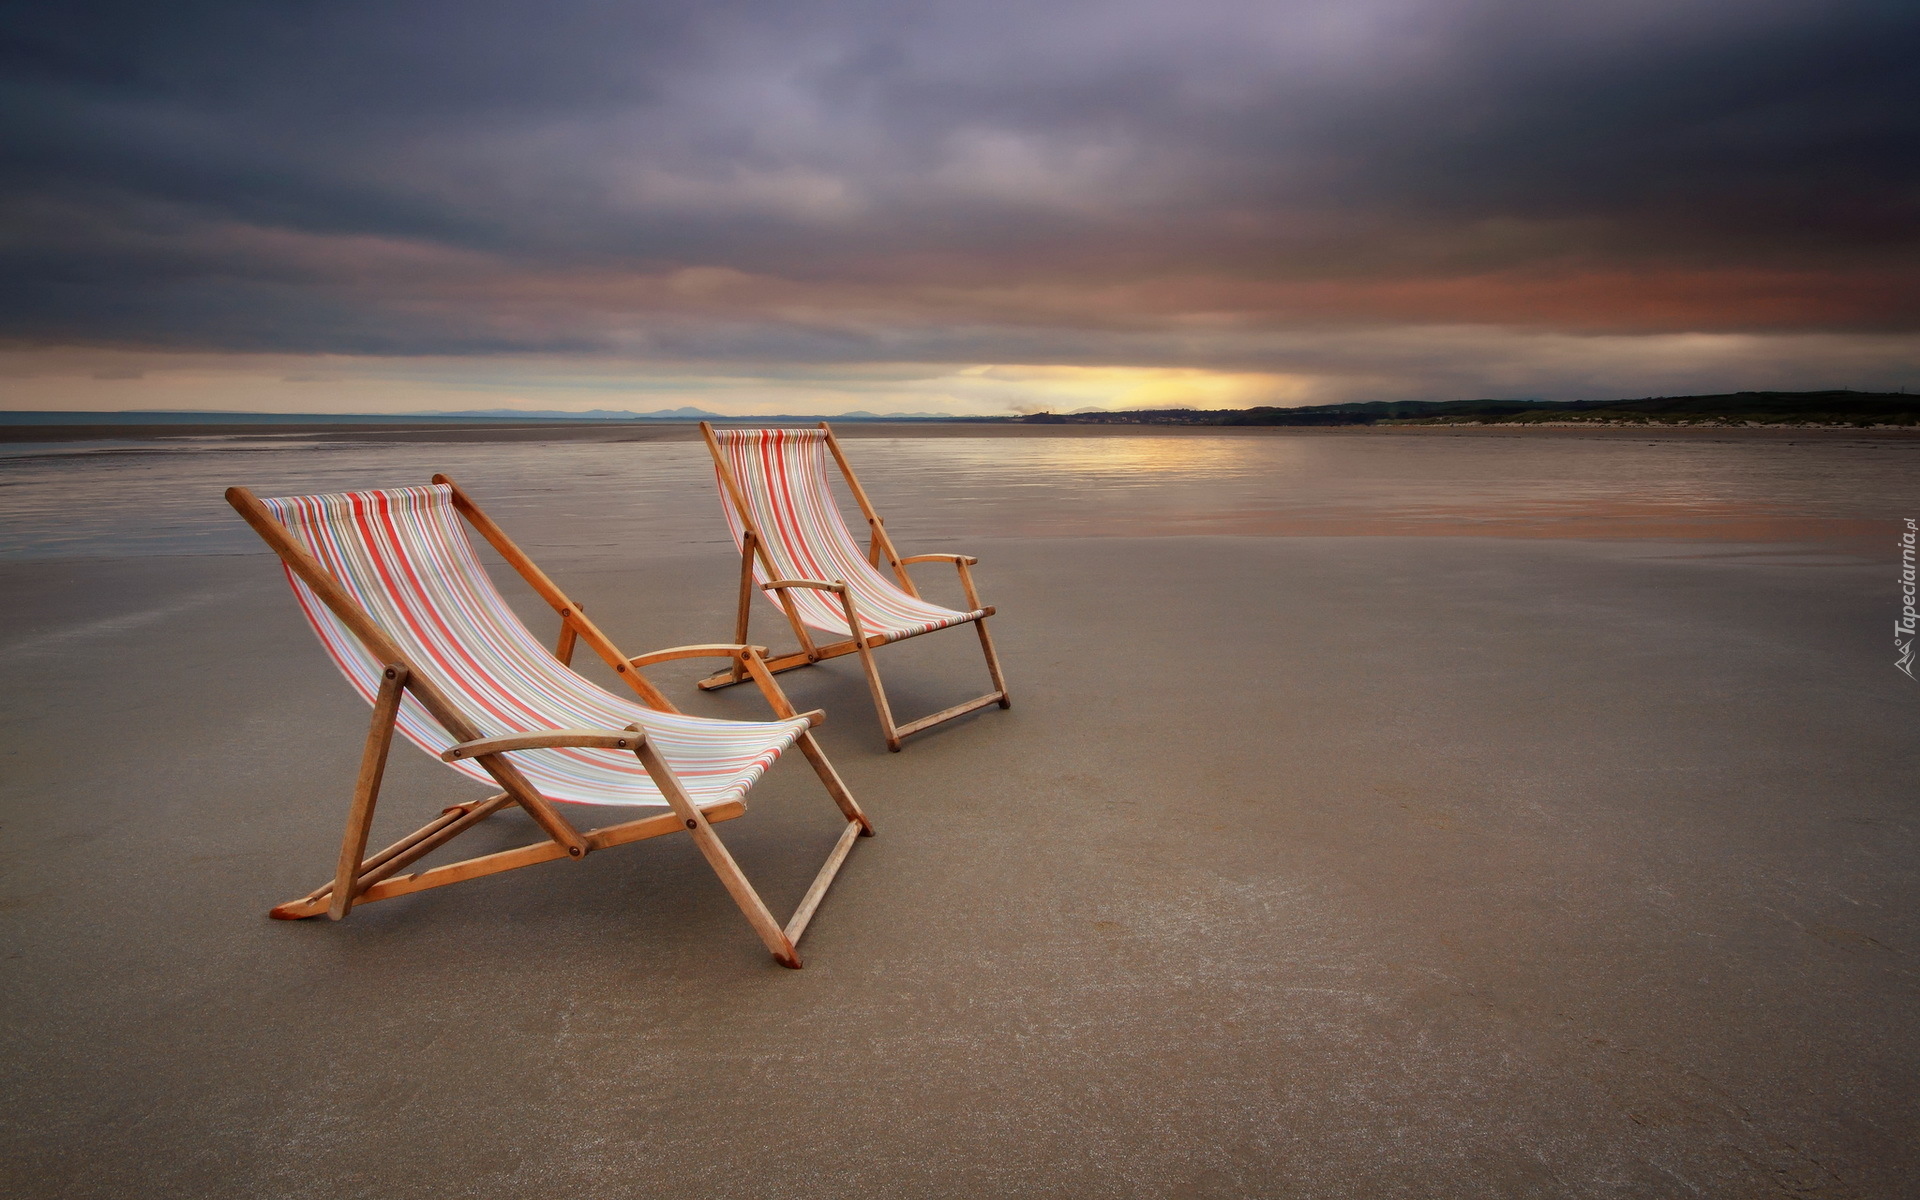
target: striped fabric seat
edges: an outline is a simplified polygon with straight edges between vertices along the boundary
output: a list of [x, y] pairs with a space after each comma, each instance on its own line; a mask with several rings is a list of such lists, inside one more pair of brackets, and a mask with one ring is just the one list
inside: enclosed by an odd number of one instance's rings
[[[740, 484], [767, 553], [779, 575], [770, 577], [756, 558], [755, 579], [762, 587], [773, 578], [843, 582], [849, 586], [866, 637], [895, 641], [977, 619], [985, 610], [960, 613], [909, 595], [872, 565], [846, 528], [828, 487], [825, 432], [821, 429], [749, 428], [712, 430], [729, 469]], [[812, 589], [791, 589], [787, 592], [802, 622], [840, 637], [852, 635], [837, 596]], [[736, 546], [743, 546], [746, 527], [721, 481], [722, 504]]]
[[[486, 737], [565, 728], [621, 729], [638, 723], [698, 805], [739, 798], [809, 726], [805, 718], [767, 722], [721, 721], [654, 710], [602, 690], [560, 663], [527, 629], [496, 589], [460, 526], [450, 487], [439, 484], [399, 489], [278, 498], [262, 501], [402, 650]], [[600, 805], [662, 806], [666, 801], [632, 754], [605, 750], [563, 748], [515, 751], [510, 758], [539, 792], [551, 800]], [[287, 571], [299, 604], [324, 646], [357, 691], [371, 703], [379, 688], [382, 665], [302, 580]], [[401, 705], [397, 726], [408, 739], [436, 757], [455, 741], [409, 694]], [[493, 779], [472, 761], [456, 761], [451, 768], [485, 784]]]

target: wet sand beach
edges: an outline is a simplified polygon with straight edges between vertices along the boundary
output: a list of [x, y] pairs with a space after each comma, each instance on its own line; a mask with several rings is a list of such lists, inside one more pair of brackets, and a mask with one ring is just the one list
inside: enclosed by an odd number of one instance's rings
[[[1920, 511], [1920, 441], [1899, 436], [1567, 433], [921, 438], [854, 426], [853, 457], [904, 553], [972, 552], [1015, 700], [885, 752], [856, 666], [847, 659], [781, 677], [797, 705], [828, 710], [820, 740], [874, 819], [803, 942], [804, 971], [774, 966], [689, 842], [669, 837], [360, 908], [345, 921], [269, 922], [264, 910], [321, 882], [334, 858], [367, 717], [305, 627], [270, 556], [220, 503], [213, 479], [274, 491], [419, 482], [441, 461], [629, 653], [728, 636], [737, 570], [697, 444], [431, 441], [161, 452], [148, 442], [49, 444], [0, 469], [9, 538], [0, 557], [2, 1188], [18, 1197], [687, 1196], [1905, 1196], [1920, 1170], [1919, 687], [1893, 668], [1894, 530]], [[833, 811], [801, 761], [781, 762], [720, 833], [779, 914], [794, 905], [837, 832]], [[882, 662], [897, 712], [918, 716], [986, 687], [973, 639], [952, 633], [889, 647]], [[404, 745], [390, 766], [375, 840], [482, 792]], [[654, 677], [693, 712], [758, 717], [755, 695], [695, 693], [696, 666]], [[530, 841], [530, 822], [507, 814], [476, 834], [466, 854]], [[544, 637], [553, 619], [503, 575], [509, 595]], [[933, 563], [934, 597], [958, 595]]]

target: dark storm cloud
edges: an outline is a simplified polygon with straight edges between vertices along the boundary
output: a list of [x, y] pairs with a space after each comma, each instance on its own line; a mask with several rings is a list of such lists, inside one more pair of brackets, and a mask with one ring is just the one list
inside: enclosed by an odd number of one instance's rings
[[521, 3], [457, 2], [9, 6], [0, 57], [5, 162], [0, 333], [32, 341], [384, 354], [589, 351], [802, 360], [1192, 361], [1214, 343], [1189, 329], [1248, 331], [1318, 324], [1488, 323], [1570, 330], [1913, 330], [1920, 313], [1912, 278], [1920, 216], [1920, 9], [1893, 3], [1102, 3]]

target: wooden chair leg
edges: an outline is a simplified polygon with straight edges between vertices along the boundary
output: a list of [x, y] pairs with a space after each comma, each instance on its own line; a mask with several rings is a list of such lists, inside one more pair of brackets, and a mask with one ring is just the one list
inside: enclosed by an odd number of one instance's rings
[[896, 725], [854, 602], [849, 590], [843, 589], [839, 592], [848, 625], [868, 683], [885, 740], [891, 752], [900, 752], [902, 745], [901, 736]]
[[373, 708], [373, 712], [340, 852], [328, 912], [329, 919], [341, 920], [351, 907], [357, 890], [356, 881], [366, 849], [372, 820], [394, 733], [399, 704], [403, 696], [408, 670], [404, 666], [390, 665], [385, 668]]
[[824, 895], [850, 851], [853, 843], [867, 832], [858, 821], [850, 820], [783, 931], [789, 943], [796, 944], [803, 935]]
[[999, 706], [1003, 709], [1010, 708], [1010, 699], [1002, 674], [997, 654], [986, 626], [986, 618], [982, 617], [974, 622], [986, 661], [992, 683], [999, 694]]
[[791, 598], [785, 589], [779, 591], [779, 602], [787, 613], [802, 653], [808, 661], [817, 663], [823, 656], [804, 623], [800, 618]]
[[[906, 738], [995, 703], [1003, 709], [1010, 708], [1011, 704], [1000, 670], [996, 652], [982, 618], [975, 621], [994, 687], [993, 691], [974, 699], [899, 725], [893, 725], [891, 714], [883, 709], [883, 725], [890, 727], [889, 748], [898, 751]], [[869, 669], [869, 677], [878, 699], [878, 673]]]
[[649, 740], [643, 739], [635, 752], [642, 765], [687, 829], [698, 847], [753, 929], [780, 964], [796, 970], [803, 965], [793, 942], [774, 918], [709, 824], [706, 817], [693, 802]]
[[[734, 643], [738, 645], [747, 644], [751, 614], [754, 587], [753, 572], [754, 553], [756, 537], [750, 528], [744, 533]], [[733, 683], [745, 682], [747, 674], [741, 661], [737, 659], [730, 668], [730, 677]]]
[[797, 742], [831, 797], [847, 820], [847, 824], [835, 846], [790, 918], [783, 933], [796, 946], [857, 838], [874, 836], [872, 824], [809, 732], [802, 733]]
[[876, 712], [888, 749], [893, 752], [899, 752], [902, 747], [902, 740], [892, 714], [888, 700], [870, 649], [862, 640], [858, 650], [859, 658], [870, 689]]
[[874, 831], [871, 823], [813, 737], [810, 730], [800, 734], [797, 743], [843, 815], [860, 826], [862, 836], [872, 836]]

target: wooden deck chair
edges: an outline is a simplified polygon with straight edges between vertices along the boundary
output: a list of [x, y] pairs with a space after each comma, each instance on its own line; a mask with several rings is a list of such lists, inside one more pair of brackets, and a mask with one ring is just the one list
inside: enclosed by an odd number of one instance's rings
[[[729, 526], [742, 555], [736, 634], [744, 642], [749, 625], [752, 593], [757, 588], [784, 611], [801, 649], [767, 660], [769, 671], [786, 671], [850, 653], [858, 653], [889, 750], [899, 751], [905, 737], [992, 704], [1010, 708], [1010, 699], [985, 621], [996, 609], [980, 605], [969, 568], [979, 560], [959, 554], [927, 554], [901, 558], [826, 422], [817, 428], [715, 428], [703, 421], [700, 426], [714, 461]], [[968, 622], [975, 626], [995, 691], [903, 725], [895, 724], [871, 651], [886, 644]], [[910, 563], [949, 561], [956, 567], [970, 611], [955, 611], [922, 600], [906, 568]], [[830, 453], [870, 527], [869, 547], [863, 555], [844, 523], [830, 491], [825, 461]], [[746, 675], [737, 663], [699, 683], [707, 690], [744, 682]], [[808, 632], [809, 626], [841, 640], [818, 645]], [[892, 577], [878, 570], [883, 555]]]
[[[777, 961], [799, 968], [796, 945], [857, 836], [871, 834], [871, 825], [811, 735], [820, 713], [796, 714], [754, 647], [741, 644], [685, 646], [626, 658], [449, 478], [435, 475], [433, 486], [260, 500], [241, 487], [227, 490], [227, 499], [282, 559], [298, 603], [331, 657], [374, 710], [333, 880], [271, 911], [275, 918], [342, 917], [356, 905], [670, 833], [688, 833]], [[744, 794], [784, 750], [798, 743], [847, 821], [844, 831], [786, 926], [777, 923], [714, 832], [712, 825], [744, 814]], [[488, 799], [452, 806], [427, 825], [370, 857], [365, 847], [394, 730], [464, 775], [503, 789]], [[730, 659], [759, 684], [777, 719], [764, 722], [722, 721], [681, 714], [640, 672], [645, 665], [701, 655]], [[522, 847], [405, 875], [400, 870], [507, 806], [517, 804], [539, 825], [547, 839]], [[459, 525], [464, 517], [561, 616], [563, 633], [554, 652], [538, 642], [500, 596]], [[581, 832], [559, 810], [567, 804], [666, 807], [671, 811]], [[583, 641], [633, 687], [638, 699], [619, 697], [590, 683], [567, 666], [576, 642]]]

